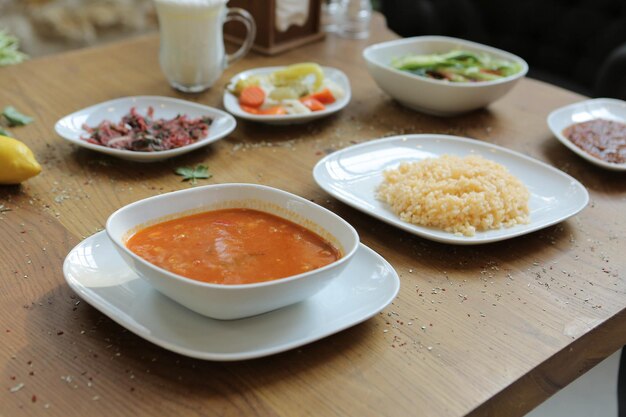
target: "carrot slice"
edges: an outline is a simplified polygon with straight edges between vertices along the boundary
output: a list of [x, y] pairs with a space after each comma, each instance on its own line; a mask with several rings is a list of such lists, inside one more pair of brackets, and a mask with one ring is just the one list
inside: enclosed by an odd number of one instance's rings
[[307, 97], [313, 98], [324, 104], [330, 104], [335, 103], [336, 99], [332, 93], [328, 88], [325, 88], [325, 89], [313, 94], [312, 94]]
[[318, 100], [309, 96], [310, 97], [305, 97], [300, 99], [301, 102], [312, 111], [317, 111], [324, 110], [325, 108], [324, 104], [323, 104]]
[[249, 86], [244, 88], [241, 92], [239, 97], [239, 101], [240, 105], [245, 106], [256, 108], [260, 107], [264, 103], [265, 99], [265, 93], [263, 89], [258, 86]]
[[275, 106], [263, 109], [244, 105], [240, 105], [241, 109], [248, 113], [259, 115], [282, 115], [287, 114], [286, 109], [281, 106]]
[[259, 110], [259, 114], [266, 115], [283, 115], [287, 114], [286, 110], [284, 107], [280, 106], [275, 106], [265, 109]]
[[240, 106], [242, 110], [248, 113], [255, 114], [260, 114], [260, 110], [258, 108], [245, 105], [240, 105]]

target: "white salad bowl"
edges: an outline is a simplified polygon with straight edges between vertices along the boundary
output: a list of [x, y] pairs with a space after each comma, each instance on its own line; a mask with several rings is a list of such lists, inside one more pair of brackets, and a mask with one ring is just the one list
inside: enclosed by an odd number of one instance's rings
[[[181, 155], [222, 139], [231, 133], [236, 128], [236, 121], [230, 114], [218, 109], [187, 101], [173, 98], [156, 96], [137, 96], [121, 98], [104, 102], [79, 110], [60, 119], [55, 125], [56, 132], [66, 140], [81, 147], [127, 160], [139, 162], [155, 162]], [[93, 128], [106, 119], [114, 123], [121, 121], [122, 117], [129, 113], [134, 106], [140, 114], [146, 115], [149, 107], [154, 108], [154, 118], [172, 119], [179, 115], [185, 115], [191, 118], [207, 116], [213, 119], [207, 136], [193, 143], [177, 148], [163, 151], [145, 152], [111, 148], [104, 146], [90, 143], [81, 138], [89, 135], [83, 128], [83, 124]]]
[[583, 158], [592, 163], [603, 168], [616, 171], [626, 171], [626, 163], [611, 163], [600, 159], [588, 153], [573, 143], [563, 135], [563, 130], [573, 124], [585, 122], [596, 119], [603, 119], [626, 124], [626, 102], [618, 99], [602, 98], [587, 100], [562, 107], [551, 112], [547, 119], [548, 126], [559, 141], [571, 150]]
[[[421, 112], [438, 116], [452, 116], [482, 108], [505, 95], [528, 72], [528, 64], [520, 57], [498, 49], [477, 43], [456, 38], [440, 36], [420, 36], [381, 43], [369, 46], [364, 50], [363, 55], [370, 73], [380, 88], [403, 105]], [[497, 80], [473, 82], [452, 82], [427, 78], [396, 69], [391, 66], [392, 59], [409, 54], [428, 54], [445, 53], [453, 50], [462, 50], [487, 54], [495, 58], [502, 59], [519, 64], [521, 68], [518, 73]]]
[[[131, 269], [161, 293], [199, 314], [218, 319], [237, 319], [267, 312], [299, 302], [317, 293], [341, 273], [351, 260], [359, 245], [359, 237], [354, 228], [334, 213], [308, 200], [275, 188], [251, 184], [221, 184], [193, 188], [152, 197], [128, 205], [118, 210], [110, 216], [106, 224], [106, 231], [114, 246]], [[340, 250], [342, 257], [333, 263], [312, 271], [276, 280], [252, 284], [228, 285], [207, 283], [193, 280], [165, 270], [141, 258], [126, 247], [126, 242], [135, 232], [149, 225], [200, 212], [227, 208], [249, 208], [271, 213], [305, 227], [326, 239]]]
[[[306, 123], [338, 112], [348, 105], [351, 99], [351, 91], [349, 79], [343, 72], [338, 69], [329, 67], [322, 67], [325, 77], [337, 84], [344, 92], [343, 96], [337, 99], [334, 103], [326, 105], [324, 110], [303, 114], [271, 115], [257, 115], [246, 112], [242, 110], [239, 104], [238, 98], [227, 89], [224, 90], [223, 103], [224, 107], [228, 112], [241, 119], [275, 125], [285, 125]], [[229, 85], [234, 85], [241, 79], [247, 78], [251, 76], [266, 75], [284, 68], [284, 66], [276, 66], [251, 69], [238, 74], [230, 80]]]

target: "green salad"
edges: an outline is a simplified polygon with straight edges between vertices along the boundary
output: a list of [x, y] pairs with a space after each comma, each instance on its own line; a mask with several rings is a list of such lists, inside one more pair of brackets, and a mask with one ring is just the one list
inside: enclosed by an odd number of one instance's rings
[[497, 80], [520, 72], [522, 68], [520, 64], [492, 57], [488, 55], [459, 50], [455, 50], [447, 53], [426, 55], [406, 55], [392, 60], [391, 64], [393, 68], [428, 78], [456, 82], [476, 82]]

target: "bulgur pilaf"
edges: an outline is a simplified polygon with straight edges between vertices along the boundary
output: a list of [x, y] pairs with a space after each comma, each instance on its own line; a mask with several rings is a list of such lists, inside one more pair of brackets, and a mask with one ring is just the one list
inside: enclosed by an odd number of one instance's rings
[[462, 157], [447, 155], [441, 157], [403, 163], [396, 169], [384, 171], [384, 179], [377, 191], [377, 197], [391, 206], [392, 210], [403, 220], [418, 225], [438, 228], [460, 235], [473, 236], [476, 232], [529, 223], [529, 211], [528, 204], [530, 193], [522, 182], [511, 174], [504, 166], [477, 155]]

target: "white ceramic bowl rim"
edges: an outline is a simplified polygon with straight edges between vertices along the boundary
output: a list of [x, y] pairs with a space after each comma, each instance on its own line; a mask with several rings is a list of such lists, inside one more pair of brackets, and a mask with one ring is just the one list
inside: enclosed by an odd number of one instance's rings
[[[364, 49], [363, 56], [369, 63], [403, 76], [408, 80], [418, 80], [436, 85], [443, 85], [455, 88], [477, 88], [505, 83], [515, 79], [523, 77], [527, 74], [529, 67], [526, 61], [520, 57], [509, 52], [493, 47], [475, 42], [453, 37], [441, 36], [420, 36], [395, 40], [374, 44]], [[483, 50], [485, 53], [501, 55], [506, 59], [520, 64], [522, 67], [520, 71], [514, 74], [495, 80], [489, 81], [467, 82], [452, 82], [428, 78], [419, 76], [406, 71], [399, 70], [389, 65], [385, 65], [370, 56], [374, 51], [397, 45], [421, 43], [423, 41], [440, 41], [449, 42], [455, 46], [467, 46]]]
[[[108, 217], [106, 224], [106, 229], [108, 237], [122, 248], [136, 261], [149, 268], [153, 268], [173, 279], [184, 283], [206, 288], [218, 288], [224, 290], [239, 290], [243, 288], [253, 288], [266, 287], [301, 279], [337, 266], [348, 261], [356, 252], [359, 247], [359, 239], [358, 234], [352, 226], [336, 214], [329, 210], [312, 202], [294, 194], [272, 187], [247, 183], [228, 183], [222, 184], [210, 185], [177, 191], [146, 198], [129, 204], [117, 210]], [[258, 188], [274, 192], [279, 192], [315, 207], [326, 214], [339, 220], [346, 225], [352, 235], [354, 242], [351, 248], [346, 248], [346, 253], [339, 259], [331, 263], [319, 268], [299, 274], [258, 283], [242, 284], [233, 284], [233, 285], [209, 283], [196, 280], [174, 273], [149, 262], [128, 249], [124, 243], [109, 232], [109, 226], [121, 212], [149, 202], [156, 204], [161, 200], [171, 198], [171, 194], [183, 194], [197, 192], [199, 189], [229, 187], [231, 186], [249, 186], [254, 188]], [[331, 231], [326, 231], [332, 235]]]

